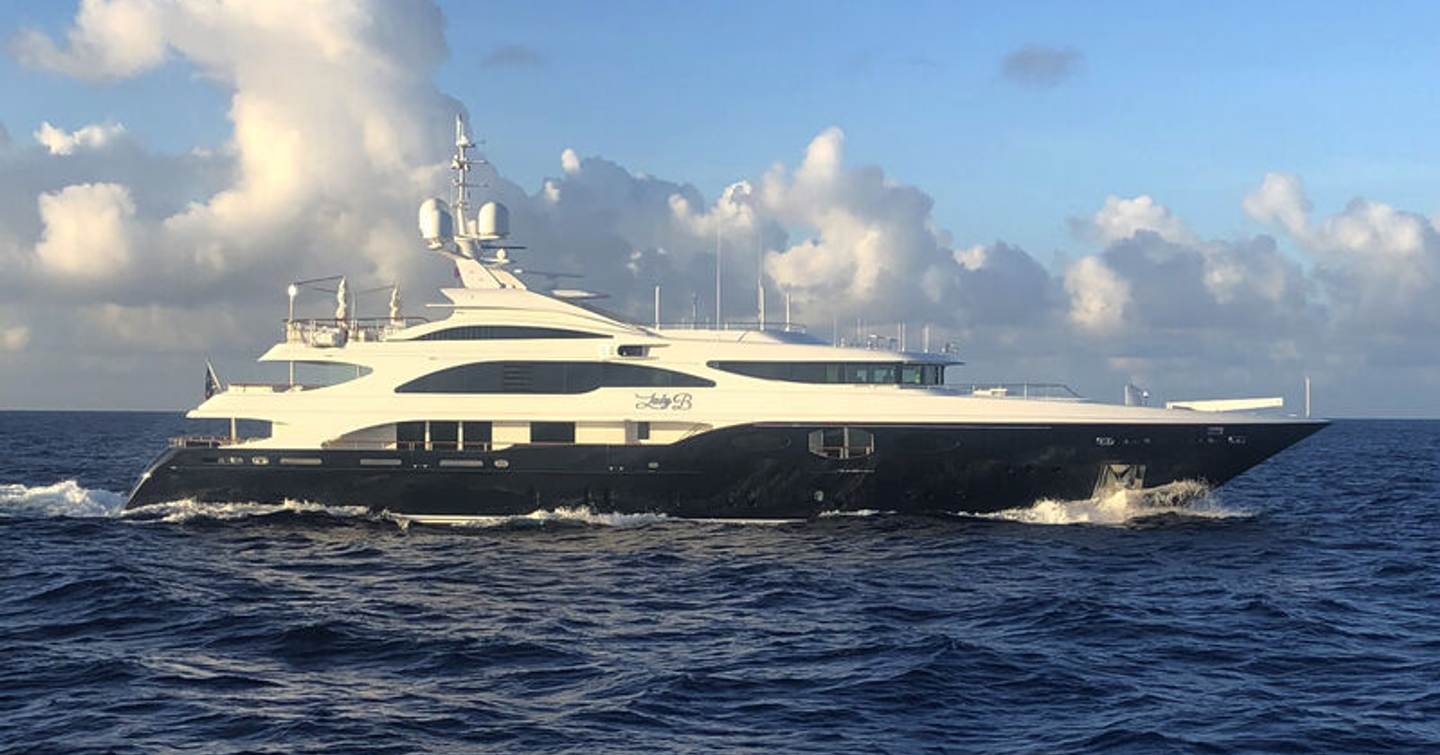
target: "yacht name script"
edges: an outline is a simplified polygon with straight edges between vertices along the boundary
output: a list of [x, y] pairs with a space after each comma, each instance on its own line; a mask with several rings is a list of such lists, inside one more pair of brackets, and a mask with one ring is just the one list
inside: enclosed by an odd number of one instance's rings
[[661, 411], [667, 410], [676, 411], [689, 411], [692, 407], [692, 394], [685, 392], [673, 394], [658, 393], [644, 394], [635, 394], [637, 399], [635, 409], [645, 409]]

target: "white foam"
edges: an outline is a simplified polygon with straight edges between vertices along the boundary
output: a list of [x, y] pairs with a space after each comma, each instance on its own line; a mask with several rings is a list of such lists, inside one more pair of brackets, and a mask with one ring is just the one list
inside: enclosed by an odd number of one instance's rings
[[101, 489], [90, 489], [80, 486], [76, 480], [66, 480], [51, 485], [43, 486], [28, 486], [21, 484], [0, 484], [0, 516], [110, 517], [116, 515], [125, 504], [125, 495]]
[[1224, 507], [1209, 486], [1193, 481], [1181, 481], [1160, 487], [1135, 491], [1119, 490], [1101, 497], [1073, 501], [1042, 499], [1028, 507], [981, 514], [957, 512], [961, 515], [1047, 525], [1083, 524], [1116, 526], [1128, 524], [1136, 520], [1165, 514], [1201, 518], [1224, 518], [1249, 516], [1250, 512]]
[[556, 523], [576, 523], [599, 526], [622, 527], [632, 527], [648, 525], [670, 520], [666, 515], [655, 513], [597, 513], [589, 507], [559, 507], [552, 509], [541, 509], [522, 515], [468, 516], [387, 514], [388, 518], [395, 520], [403, 529], [412, 523], [431, 524], [442, 524], [473, 527], [493, 527], [497, 526]]
[[365, 506], [329, 506], [311, 502], [287, 500], [279, 504], [268, 504], [249, 502], [204, 503], [191, 500], [174, 501], [147, 505], [124, 513], [127, 518], [132, 518], [170, 523], [181, 523], [197, 520], [233, 521], [254, 517], [261, 517], [284, 513], [312, 513], [344, 518], [376, 518]]
[[820, 512], [816, 517], [820, 518], [847, 517], [870, 517], [884, 514], [895, 513], [888, 511], [883, 511], [876, 509], [860, 509], [856, 510], [829, 510]]

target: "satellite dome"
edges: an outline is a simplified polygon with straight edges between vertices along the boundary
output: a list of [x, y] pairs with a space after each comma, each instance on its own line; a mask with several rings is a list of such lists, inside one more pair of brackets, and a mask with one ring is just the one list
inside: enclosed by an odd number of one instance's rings
[[431, 198], [424, 201], [420, 206], [418, 216], [418, 223], [421, 237], [434, 249], [439, 249], [454, 236], [454, 221], [451, 213], [444, 201], [436, 198]]
[[491, 201], [483, 204], [478, 209], [477, 218], [478, 234], [481, 239], [492, 240], [504, 238], [509, 235], [509, 215], [508, 208], [497, 202]]

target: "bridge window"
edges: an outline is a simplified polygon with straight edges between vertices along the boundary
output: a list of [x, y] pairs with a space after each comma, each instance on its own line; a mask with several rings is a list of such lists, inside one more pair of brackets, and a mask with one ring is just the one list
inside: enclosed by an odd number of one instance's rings
[[487, 325], [451, 327], [427, 333], [410, 340], [425, 341], [536, 339], [611, 338], [608, 335], [556, 328], [525, 326]]
[[858, 362], [835, 363], [822, 362], [710, 361], [707, 366], [727, 372], [763, 379], [805, 383], [933, 385], [944, 384], [944, 365], [923, 363]]
[[813, 431], [808, 436], [809, 451], [815, 455], [833, 459], [845, 459], [866, 457], [875, 451], [874, 436], [870, 431], [857, 428], [827, 428]]
[[659, 368], [632, 364], [589, 362], [510, 361], [467, 364], [441, 370], [405, 383], [395, 390], [400, 393], [502, 393], [569, 394], [585, 393], [604, 387], [667, 388], [714, 387], [713, 381], [687, 374]]

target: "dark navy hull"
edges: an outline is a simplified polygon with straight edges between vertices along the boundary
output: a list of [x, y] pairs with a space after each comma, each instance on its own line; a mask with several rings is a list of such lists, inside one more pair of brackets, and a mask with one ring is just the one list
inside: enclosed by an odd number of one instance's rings
[[1217, 486], [1324, 427], [1324, 422], [1295, 421], [1220, 425], [865, 425], [874, 436], [874, 452], [861, 458], [829, 459], [810, 452], [808, 437], [814, 426], [759, 424], [717, 430], [671, 445], [518, 445], [494, 452], [173, 448], [158, 459], [131, 495], [127, 508], [183, 499], [205, 502], [262, 502], [303, 501], [420, 516], [480, 516], [525, 514], [540, 509], [586, 505], [597, 512], [654, 513], [697, 518], [808, 518], [825, 511], [875, 509], [906, 513], [987, 512], [1026, 506], [1041, 498], [1079, 499], [1091, 496], [1099, 485], [1141, 483], [1147, 488], [1189, 479]]

